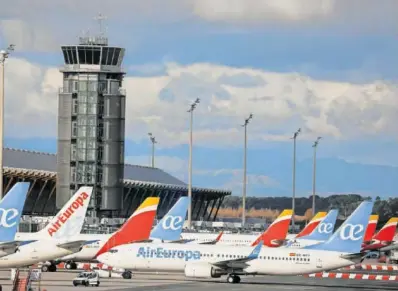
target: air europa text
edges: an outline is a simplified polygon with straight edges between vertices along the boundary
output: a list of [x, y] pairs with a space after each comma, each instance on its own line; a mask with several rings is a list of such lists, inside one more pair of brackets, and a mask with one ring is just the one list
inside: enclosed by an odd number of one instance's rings
[[172, 250], [168, 250], [161, 247], [156, 248], [144, 247], [140, 247], [137, 254], [137, 257], [150, 258], [178, 258], [186, 260], [184, 261], [193, 260], [198, 260], [202, 257], [199, 251], [194, 251]]
[[89, 196], [86, 192], [82, 192], [70, 205], [62, 214], [58, 216], [57, 221], [51, 225], [52, 226], [48, 228], [48, 232], [50, 236], [51, 236], [59, 230], [63, 224], [65, 224], [75, 211], [81, 207], [83, 207], [85, 200], [87, 200]]

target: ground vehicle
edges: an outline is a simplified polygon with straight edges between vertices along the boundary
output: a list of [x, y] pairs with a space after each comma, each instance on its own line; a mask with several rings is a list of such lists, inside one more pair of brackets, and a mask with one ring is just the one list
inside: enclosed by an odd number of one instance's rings
[[392, 264], [398, 264], [398, 250], [391, 250], [390, 253], [389, 258], [389, 262]]
[[98, 273], [94, 271], [87, 271], [79, 273], [79, 275], [73, 279], [73, 285], [75, 286], [82, 285], [86, 286], [93, 285], [97, 287], [99, 286], [100, 282]]

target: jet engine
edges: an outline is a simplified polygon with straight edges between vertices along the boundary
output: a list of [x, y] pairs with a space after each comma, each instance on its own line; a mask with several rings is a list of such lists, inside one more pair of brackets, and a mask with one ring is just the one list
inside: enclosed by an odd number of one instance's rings
[[223, 275], [229, 274], [225, 271], [219, 268], [215, 267], [210, 264], [205, 262], [200, 262], [202, 263], [190, 263], [186, 264], [184, 272], [186, 277], [203, 278], [219, 278]]

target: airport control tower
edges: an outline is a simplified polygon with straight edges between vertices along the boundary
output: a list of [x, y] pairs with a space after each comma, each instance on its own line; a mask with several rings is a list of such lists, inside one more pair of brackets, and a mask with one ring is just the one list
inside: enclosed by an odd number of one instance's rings
[[95, 187], [88, 216], [95, 217], [114, 217], [122, 208], [122, 202], [124, 167], [125, 106], [125, 90], [121, 88], [124, 74], [121, 65], [123, 60], [125, 49], [108, 45], [108, 40], [101, 31], [100, 35], [91, 37], [80, 37], [78, 45], [61, 46], [65, 64], [61, 70], [63, 74], [63, 85], [59, 93], [58, 124], [57, 184], [56, 203], [57, 208], [61, 208], [80, 186], [86, 185]]

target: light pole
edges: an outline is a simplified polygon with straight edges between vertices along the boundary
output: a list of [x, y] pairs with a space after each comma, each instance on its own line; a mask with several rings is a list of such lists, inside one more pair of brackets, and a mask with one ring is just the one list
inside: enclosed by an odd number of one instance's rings
[[295, 197], [296, 171], [296, 141], [297, 137], [300, 133], [301, 132], [301, 128], [300, 128], [294, 133], [293, 138], [294, 143], [293, 150], [293, 168], [292, 187], [292, 212], [293, 210], [292, 219], [292, 224], [293, 230], [295, 227], [295, 216], [294, 218], [295, 212]]
[[245, 119], [245, 123], [241, 126], [244, 127], [244, 163], [243, 180], [243, 184], [242, 203], [242, 227], [246, 226], [245, 225], [246, 219], [246, 209], [245, 211], [246, 203], [246, 196], [247, 176], [247, 126], [252, 118], [253, 118], [253, 114], [250, 114], [248, 118]]
[[151, 159], [152, 168], [156, 167], [155, 166], [155, 145], [157, 142], [155, 138], [152, 134], [153, 133], [148, 133], [148, 135], [152, 144], [152, 161]]
[[188, 195], [189, 199], [188, 214], [188, 228], [191, 229], [192, 211], [192, 157], [193, 131], [193, 112], [197, 105], [198, 104], [200, 103], [200, 99], [198, 98], [190, 105], [190, 109], [186, 112], [190, 112], [190, 129], [189, 150], [189, 165], [188, 186]]
[[316, 186], [316, 152], [319, 142], [322, 137], [318, 137], [314, 143], [312, 147], [314, 148], [313, 159], [313, 187], [312, 204], [312, 214], [314, 217], [315, 213], [315, 204]]
[[15, 45], [11, 44], [6, 50], [2, 50], [1, 49], [0, 54], [1, 78], [0, 103], [0, 158], [0, 196], [2, 199], [3, 195], [3, 151], [4, 129], [4, 110], [5, 88], [5, 62], [9, 55], [14, 49]]

